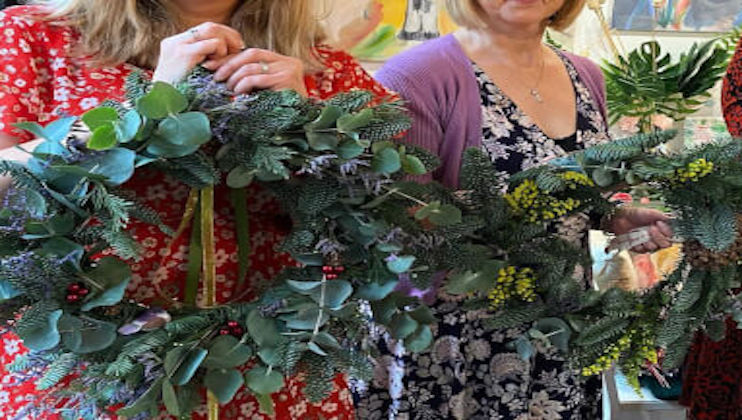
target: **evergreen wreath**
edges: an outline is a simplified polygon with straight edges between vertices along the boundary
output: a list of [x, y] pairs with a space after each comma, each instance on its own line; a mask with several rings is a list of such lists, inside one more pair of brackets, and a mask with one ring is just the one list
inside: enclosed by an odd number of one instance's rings
[[[271, 394], [281, 389], [284, 375], [305, 374], [307, 398], [316, 402], [326, 395], [336, 372], [367, 380], [370, 375], [369, 350], [363, 345], [371, 319], [411, 351], [424, 350], [432, 341], [433, 314], [421, 301], [395, 290], [402, 279], [425, 289], [445, 272], [447, 293], [467, 295], [467, 308], [489, 310], [490, 328], [532, 324], [528, 334], [512, 343], [524, 358], [532, 357], [534, 340], [559, 347], [589, 376], [617, 362], [634, 378], [646, 362], [657, 363], [657, 349], [665, 349], [664, 365], [680, 364], [695, 331], [702, 328], [719, 338], [726, 312], [742, 320], [742, 306], [733, 290], [739, 280], [742, 249], [737, 215], [742, 213], [742, 148], [738, 143], [715, 144], [672, 157], [654, 149], [673, 133], [641, 135], [594, 147], [512, 177], [509, 186], [499, 185], [489, 160], [480, 150], [467, 150], [461, 174], [462, 191], [451, 191], [435, 183], [419, 184], [406, 177], [431, 172], [439, 162], [423, 150], [394, 141], [411, 123], [398, 102], [373, 104], [370, 92], [344, 93], [324, 102], [308, 100], [289, 90], [234, 97], [206, 72], [196, 71], [181, 84], [148, 83], [135, 73], [127, 81], [127, 102], [104, 104], [79, 118], [93, 134], [83, 143], [67, 137], [78, 118], [63, 118], [43, 127], [30, 122], [17, 125], [46, 140], [34, 150], [28, 165], [0, 160], [0, 172], [14, 180], [0, 211], [0, 313], [31, 353], [19, 357], [10, 369], [28, 374], [40, 390], [50, 390], [64, 405], [29, 403], [28, 411], [56, 408], [67, 418], [97, 419], [106, 407], [119, 406], [118, 414], [135, 419], [157, 414], [163, 404], [171, 415], [187, 417], [200, 401], [199, 391], [205, 387], [223, 404], [245, 386], [256, 396], [264, 411], [272, 412]], [[185, 281], [186, 300], [168, 309], [146, 308], [123, 297], [139, 247], [125, 230], [133, 218], [168, 230], [153, 211], [140, 206], [120, 188], [143, 165], [171, 174], [194, 189], [189, 203], [199, 210], [184, 219], [203, 232], [192, 236], [192, 247], [209, 249], [211, 188], [224, 182], [241, 203], [247, 199], [245, 187], [256, 181], [274, 194], [294, 224], [281, 247], [302, 265], [285, 269], [255, 301], [199, 307], [195, 299], [202, 280], [209, 296], [208, 253], [192, 257], [193, 274]], [[548, 229], [551, 221], [586, 210], [605, 217], [615, 210], [606, 193], [640, 183], [657, 191], [676, 215], [676, 228], [689, 250], [681, 266], [661, 285], [645, 293], [585, 290], [572, 276], [578, 266], [589, 267], [589, 256]], [[249, 272], [249, 233], [246, 210], [235, 212], [241, 279]], [[105, 249], [116, 256], [99, 257]]]

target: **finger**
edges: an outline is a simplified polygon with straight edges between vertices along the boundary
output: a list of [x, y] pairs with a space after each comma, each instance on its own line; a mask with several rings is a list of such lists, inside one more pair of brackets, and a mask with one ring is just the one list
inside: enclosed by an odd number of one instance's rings
[[223, 65], [223, 64], [237, 55], [238, 54], [230, 54], [220, 58], [211, 58], [204, 62], [203, 66], [212, 71], [217, 69]]
[[217, 38], [213, 38], [184, 46], [183, 48], [185, 53], [189, 56], [194, 57], [196, 62], [193, 64], [197, 64], [204, 60], [206, 57], [217, 54], [221, 51], [225, 50], [224, 40]]
[[659, 248], [665, 248], [671, 246], [670, 238], [660, 231], [660, 229], [656, 226], [651, 226], [649, 229], [649, 234], [651, 238], [653, 243]]
[[234, 90], [240, 81], [249, 76], [263, 74], [263, 68], [260, 64], [254, 63], [250, 63], [242, 66], [235, 71], [229, 78], [226, 82], [226, 85], [229, 90]]
[[256, 63], [263, 62], [270, 63], [277, 60], [280, 55], [273, 53], [269, 51], [255, 48], [250, 48], [240, 53], [221, 64], [214, 76], [215, 81], [221, 81], [226, 80], [236, 71], [242, 66], [249, 63]]
[[664, 221], [660, 220], [655, 224], [661, 233], [669, 238], [673, 236], [674, 236], [674, 232], [672, 228], [669, 224]]
[[280, 81], [280, 75], [262, 74], [254, 75], [244, 78], [237, 84], [233, 90], [234, 93], [239, 94], [248, 93], [258, 89], [270, 89]]
[[648, 251], [643, 243], [642, 245], [639, 245], [632, 248], [631, 251], [639, 254], [643, 254], [648, 252]]
[[185, 32], [193, 39], [200, 40], [212, 38], [220, 38], [224, 40], [230, 53], [236, 53], [245, 48], [244, 42], [240, 33], [234, 29], [226, 25], [210, 22], [205, 22]]

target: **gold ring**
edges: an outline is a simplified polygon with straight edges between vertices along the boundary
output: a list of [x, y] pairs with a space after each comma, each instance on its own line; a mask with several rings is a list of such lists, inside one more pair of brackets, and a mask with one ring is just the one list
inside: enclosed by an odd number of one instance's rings
[[260, 61], [259, 63], [261, 67], [261, 73], [263, 74], [267, 74], [269, 71], [269, 65], [263, 61]]

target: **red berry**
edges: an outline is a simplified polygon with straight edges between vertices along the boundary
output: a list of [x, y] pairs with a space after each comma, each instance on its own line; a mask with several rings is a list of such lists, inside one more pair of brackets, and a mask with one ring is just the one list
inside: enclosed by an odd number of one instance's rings
[[331, 266], [330, 266], [327, 265], [322, 267], [322, 272], [325, 274], [330, 274], [334, 272], [334, 268]]
[[345, 271], [345, 267], [343, 266], [339, 266], [335, 267], [335, 272], [338, 273], [343, 273]]
[[231, 334], [234, 336], [241, 337], [244, 333], [244, 332], [243, 328], [238, 326], [231, 329]]
[[222, 335], [229, 335], [231, 334], [230, 330], [226, 328], [223, 328], [219, 330], [219, 334]]
[[76, 283], [72, 283], [74, 284], [70, 284], [67, 289], [70, 292], [78, 292], [81, 288], [80, 284]]
[[87, 295], [89, 292], [90, 291], [86, 288], [80, 288], [78, 292], [77, 291], [78, 295], [83, 296]]
[[236, 321], [228, 321], [227, 324], [228, 327], [233, 328], [240, 326], [238, 325], [240, 324]]
[[78, 301], [80, 298], [81, 297], [76, 294], [68, 294], [66, 297], [67, 302], [73, 303]]
[[338, 275], [336, 274], [327, 274], [326, 277], [328, 280], [333, 280], [338, 278]]

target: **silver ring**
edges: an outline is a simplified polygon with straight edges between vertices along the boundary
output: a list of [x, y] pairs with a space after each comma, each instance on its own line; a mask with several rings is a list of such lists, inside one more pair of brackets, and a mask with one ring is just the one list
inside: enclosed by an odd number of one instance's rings
[[189, 33], [195, 41], [200, 41], [198, 28], [195, 27], [188, 30]]
[[269, 71], [269, 66], [266, 62], [262, 61], [259, 62], [259, 63], [261, 67], [261, 74], [267, 74]]
[[364, 9], [362, 15], [363, 19], [366, 20], [370, 20], [370, 13], [368, 9]]

